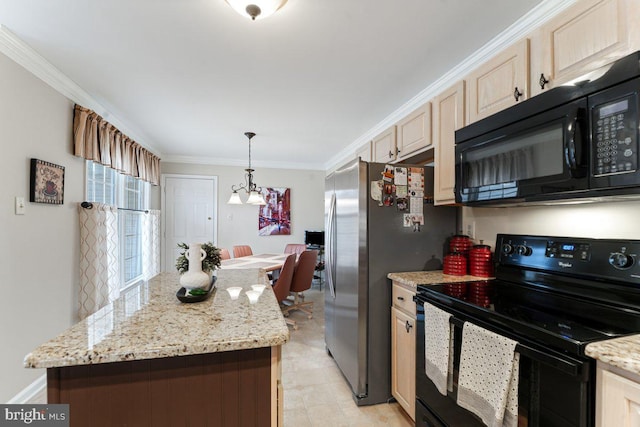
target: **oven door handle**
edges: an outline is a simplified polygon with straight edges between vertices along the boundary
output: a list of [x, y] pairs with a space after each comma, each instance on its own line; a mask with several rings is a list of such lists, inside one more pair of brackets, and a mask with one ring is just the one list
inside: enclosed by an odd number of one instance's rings
[[[589, 369], [584, 369], [588, 362], [574, 359], [567, 356], [562, 356], [558, 355], [552, 350], [548, 350], [542, 351], [534, 348], [522, 343], [518, 342], [515, 349], [518, 353], [531, 359], [552, 367], [574, 377], [581, 377], [587, 373]], [[465, 322], [464, 320], [451, 316], [449, 322], [461, 328], [462, 328]], [[477, 326], [484, 327], [482, 325]], [[493, 331], [495, 333], [501, 333]]]
[[583, 368], [589, 362], [585, 362], [557, 356], [553, 354], [540, 351], [522, 343], [518, 343], [515, 350], [522, 355], [534, 360], [552, 367], [574, 377], [581, 377], [588, 371]]

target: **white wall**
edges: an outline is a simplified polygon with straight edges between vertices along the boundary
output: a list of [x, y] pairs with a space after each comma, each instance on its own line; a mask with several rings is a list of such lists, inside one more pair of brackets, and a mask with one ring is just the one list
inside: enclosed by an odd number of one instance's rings
[[601, 238], [640, 239], [640, 222], [637, 218], [640, 211], [640, 201], [627, 201], [625, 202], [602, 202], [589, 204], [502, 208], [463, 208], [463, 230], [467, 230], [467, 225], [475, 221], [476, 241], [481, 240], [495, 248], [496, 233], [532, 234], [558, 236]]
[[[55, 91], [11, 60], [0, 53], [0, 137], [2, 149], [0, 160], [0, 226], [2, 231], [0, 241], [0, 268], [2, 272], [0, 306], [0, 400], [5, 403], [45, 372], [43, 370], [23, 369], [23, 358], [34, 348], [57, 335], [76, 321], [75, 312], [79, 265], [79, 232], [76, 203], [82, 201], [84, 193], [84, 161], [71, 155], [73, 103]], [[65, 166], [64, 204], [59, 207], [28, 202], [30, 163], [32, 157]], [[14, 215], [14, 199], [18, 195], [26, 198], [26, 214], [21, 216]]]
[[[218, 246], [231, 249], [233, 245], [244, 244], [250, 245], [255, 253], [281, 253], [287, 243], [304, 243], [304, 230], [324, 230], [324, 171], [259, 168], [253, 174], [258, 185], [265, 187], [291, 187], [291, 235], [283, 236], [258, 236], [258, 207], [249, 205], [226, 205], [231, 193], [231, 186], [243, 182], [245, 173], [242, 167], [210, 165], [202, 165], [162, 162], [162, 174], [182, 174], [218, 176], [218, 193], [219, 197], [218, 212]], [[241, 194], [241, 199], [246, 200], [246, 194]]]

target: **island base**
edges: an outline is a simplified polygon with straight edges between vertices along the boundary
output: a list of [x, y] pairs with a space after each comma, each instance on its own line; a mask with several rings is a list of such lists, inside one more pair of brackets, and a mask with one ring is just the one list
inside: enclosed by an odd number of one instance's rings
[[47, 369], [48, 403], [62, 403], [70, 405], [70, 423], [72, 427], [97, 426], [225, 426], [275, 426], [282, 423], [282, 388], [280, 382], [280, 346], [244, 350], [155, 359], [52, 368]]

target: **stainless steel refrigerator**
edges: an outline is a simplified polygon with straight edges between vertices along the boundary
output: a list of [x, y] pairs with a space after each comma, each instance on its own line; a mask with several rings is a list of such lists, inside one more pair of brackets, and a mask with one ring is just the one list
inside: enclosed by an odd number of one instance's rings
[[[325, 206], [325, 262], [326, 266], [325, 311], [325, 341], [327, 350], [332, 356], [352, 389], [354, 399], [359, 406], [387, 402], [391, 397], [391, 343], [391, 285], [387, 277], [388, 272], [431, 270], [441, 268], [446, 239], [456, 232], [457, 208], [436, 206], [423, 204], [424, 225], [419, 228], [405, 226], [403, 213], [394, 202], [389, 206], [380, 206], [381, 202], [371, 197], [371, 181], [380, 181], [385, 164], [362, 162], [356, 159], [326, 177]], [[426, 166], [424, 177], [426, 195], [433, 193], [433, 169]]]

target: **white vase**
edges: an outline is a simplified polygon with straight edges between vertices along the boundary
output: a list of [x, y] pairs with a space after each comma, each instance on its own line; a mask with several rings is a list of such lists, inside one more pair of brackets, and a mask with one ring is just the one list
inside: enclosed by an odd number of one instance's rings
[[194, 289], [206, 289], [209, 285], [211, 279], [210, 275], [202, 270], [202, 262], [207, 254], [200, 243], [192, 243], [186, 251], [185, 254], [188, 260], [189, 264], [188, 270], [180, 276], [180, 284], [188, 291]]

